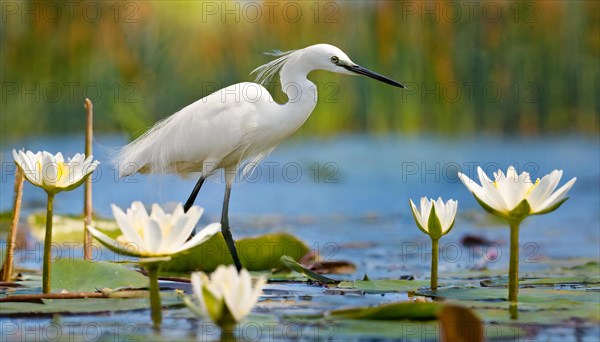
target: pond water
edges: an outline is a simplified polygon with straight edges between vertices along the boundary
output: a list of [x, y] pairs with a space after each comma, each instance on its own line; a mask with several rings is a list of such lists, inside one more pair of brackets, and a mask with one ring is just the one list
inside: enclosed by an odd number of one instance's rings
[[[499, 168], [505, 169], [510, 165], [530, 172], [533, 178], [544, 175], [555, 169], [565, 170], [560, 185], [573, 177], [579, 178], [570, 192], [570, 199], [558, 210], [550, 214], [527, 219], [522, 226], [522, 243], [534, 242], [531, 252], [541, 257], [598, 257], [600, 221], [600, 143], [596, 137], [567, 136], [532, 138], [469, 137], [448, 139], [428, 136], [408, 137], [393, 136], [379, 137], [351, 135], [328, 139], [295, 139], [281, 145], [247, 178], [236, 183], [232, 191], [230, 217], [235, 236], [254, 235], [268, 231], [287, 231], [298, 235], [314, 248], [325, 249], [322, 254], [331, 258], [345, 257], [342, 246], [357, 243], [372, 245], [378, 247], [368, 252], [379, 256], [387, 263], [393, 263], [392, 255], [403, 248], [403, 242], [426, 242], [427, 238], [416, 229], [408, 205], [410, 197], [416, 202], [422, 196], [452, 198], [459, 200], [459, 213], [454, 230], [441, 243], [456, 241], [466, 234], [483, 235], [489, 239], [503, 241], [508, 237], [508, 229], [486, 229], [505, 227], [502, 222], [491, 221], [457, 177], [458, 170], [476, 178], [476, 166], [480, 164], [489, 175]], [[185, 201], [195, 183], [195, 178], [184, 179], [174, 176], [156, 176], [138, 175], [122, 179], [117, 179], [110, 155], [127, 141], [120, 136], [96, 136], [94, 146], [95, 156], [102, 162], [94, 177], [94, 210], [101, 216], [111, 216], [110, 203], [126, 208], [134, 200], [167, 205]], [[43, 149], [70, 155], [83, 150], [83, 138], [79, 136], [31, 139], [5, 144], [2, 149], [2, 186], [0, 192], [0, 211], [9, 210], [12, 204], [13, 165], [10, 149], [21, 147], [33, 150]], [[205, 184], [196, 203], [205, 208], [204, 223], [219, 221], [224, 186], [221, 175], [215, 175], [212, 181]], [[57, 195], [55, 212], [61, 214], [82, 212], [82, 189]], [[26, 183], [23, 201], [24, 214], [45, 209], [45, 193]], [[349, 256], [356, 256], [355, 250]]]
[[[409, 198], [418, 201], [421, 196], [452, 198], [459, 200], [459, 214], [453, 231], [441, 240], [440, 273], [470, 268], [481, 258], [481, 251], [460, 245], [460, 240], [467, 235], [475, 235], [497, 243], [499, 257], [486, 265], [491, 269], [506, 269], [508, 262], [508, 230], [503, 222], [489, 219], [457, 177], [458, 170], [476, 178], [476, 166], [481, 165], [488, 174], [514, 164], [519, 171], [529, 171], [534, 179], [557, 169], [565, 170], [561, 185], [574, 176], [578, 178], [569, 199], [560, 209], [550, 214], [527, 218], [521, 229], [522, 271], [535, 270], [558, 260], [583, 258], [599, 260], [600, 251], [600, 143], [597, 137], [559, 136], [531, 138], [504, 138], [483, 136], [459, 138], [348, 135], [329, 139], [297, 138], [279, 146], [246, 180], [236, 183], [232, 191], [230, 218], [235, 238], [277, 231], [289, 232], [301, 238], [325, 260], [347, 260], [356, 264], [357, 272], [344, 278], [357, 279], [367, 274], [372, 278], [397, 278], [404, 275], [427, 276], [429, 271], [429, 239], [415, 227], [408, 204]], [[118, 180], [110, 156], [116, 148], [126, 143], [126, 139], [119, 136], [96, 136], [94, 147], [95, 155], [102, 163], [94, 178], [94, 209], [100, 216], [111, 217], [110, 203], [126, 208], [135, 200], [169, 205], [186, 200], [196, 180], [167, 176], [138, 175]], [[13, 165], [10, 152], [11, 148], [41, 149], [70, 155], [83, 150], [83, 136], [26, 139], [2, 146], [2, 186], [0, 190], [0, 211], [10, 210], [12, 199]], [[204, 224], [219, 220], [224, 186], [221, 175], [217, 175], [205, 184], [195, 204], [205, 207]], [[83, 191], [79, 190], [57, 195], [55, 214], [76, 214], [81, 212]], [[44, 192], [26, 183], [23, 201], [23, 215], [46, 208]]]

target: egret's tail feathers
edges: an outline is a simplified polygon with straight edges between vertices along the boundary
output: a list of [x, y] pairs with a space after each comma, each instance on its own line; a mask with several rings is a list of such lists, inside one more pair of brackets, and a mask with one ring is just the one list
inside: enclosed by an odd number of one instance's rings
[[136, 140], [125, 146], [118, 151], [114, 160], [118, 167], [120, 177], [132, 175], [138, 172], [145, 173], [168, 173], [176, 171], [177, 166], [172, 164], [172, 158], [176, 153], [177, 146], [169, 143], [174, 134], [173, 129], [173, 120], [178, 114], [174, 114], [156, 124]]
[[263, 160], [275, 149], [275, 145], [267, 150], [260, 153], [254, 157], [243, 167], [242, 172], [242, 179], [247, 179], [252, 175], [256, 168], [260, 163]]

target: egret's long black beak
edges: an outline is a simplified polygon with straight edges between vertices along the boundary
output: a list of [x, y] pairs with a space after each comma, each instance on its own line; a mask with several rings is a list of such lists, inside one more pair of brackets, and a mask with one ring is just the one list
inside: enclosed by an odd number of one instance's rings
[[393, 80], [382, 75], [362, 67], [354, 64], [355, 65], [343, 65], [344, 68], [350, 71], [354, 72], [358, 74], [364, 75], [369, 77], [391, 85], [402, 88], [406, 87], [400, 83]]

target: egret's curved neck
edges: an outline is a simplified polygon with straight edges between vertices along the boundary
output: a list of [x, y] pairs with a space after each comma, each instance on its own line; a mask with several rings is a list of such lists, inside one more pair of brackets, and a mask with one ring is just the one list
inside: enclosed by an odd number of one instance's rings
[[317, 102], [317, 89], [316, 85], [306, 78], [311, 69], [299, 60], [289, 60], [280, 71], [280, 79], [282, 90], [288, 97], [288, 101], [283, 106], [288, 127], [292, 132], [299, 128], [309, 117]]

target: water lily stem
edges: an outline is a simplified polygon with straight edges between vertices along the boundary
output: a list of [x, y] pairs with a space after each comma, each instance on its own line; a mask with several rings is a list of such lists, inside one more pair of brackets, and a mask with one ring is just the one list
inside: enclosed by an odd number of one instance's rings
[[437, 291], [438, 283], [437, 279], [438, 275], [438, 271], [439, 249], [439, 239], [432, 239], [432, 250], [431, 273], [431, 290], [433, 291]]
[[235, 334], [234, 335], [235, 328], [235, 324], [227, 323], [225, 324], [220, 324], [220, 341], [225, 342], [231, 342], [236, 341]]
[[44, 243], [43, 264], [43, 271], [42, 292], [45, 294], [50, 293], [50, 263], [51, 253], [52, 239], [53, 209], [54, 193], [48, 193], [47, 206], [46, 227]]
[[[93, 239], [91, 234], [86, 228], [92, 224], [92, 180], [89, 176], [85, 182], [84, 197], [84, 259], [88, 260], [92, 260], [92, 243]], [[86, 123], [85, 146], [85, 156], [88, 157], [92, 154], [92, 142], [93, 136], [92, 132], [93, 126], [93, 104], [87, 97], [85, 100], [84, 106], [86, 110]]]
[[151, 314], [153, 325], [155, 329], [159, 329], [162, 321], [160, 292], [158, 282], [158, 272], [159, 268], [158, 265], [152, 264], [147, 266], [149, 280], [150, 282], [150, 294], [151, 310]]
[[17, 231], [20, 214], [21, 203], [24, 179], [24, 175], [20, 167], [17, 167], [15, 175], [14, 196], [12, 220], [11, 221], [10, 231], [7, 237], [7, 247], [2, 276], [2, 281], [7, 282], [11, 281], [13, 270], [13, 259], [16, 242]]
[[519, 246], [519, 229], [520, 221], [510, 221], [510, 249], [509, 272], [509, 302], [514, 303], [518, 302], [518, 280]]

